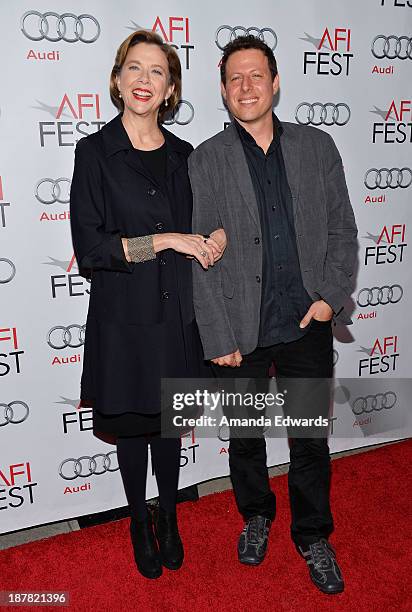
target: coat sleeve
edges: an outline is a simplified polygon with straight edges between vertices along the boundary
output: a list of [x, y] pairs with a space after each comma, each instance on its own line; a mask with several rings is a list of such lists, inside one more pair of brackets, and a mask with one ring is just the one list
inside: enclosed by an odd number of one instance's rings
[[95, 270], [100, 269], [125, 272], [132, 272], [132, 265], [126, 260], [119, 231], [106, 231], [105, 226], [105, 201], [100, 168], [95, 148], [84, 138], [79, 141], [76, 148], [74, 170], [71, 186], [70, 199], [70, 214], [72, 235], [74, 251], [80, 269]]
[[333, 140], [328, 134], [323, 156], [324, 178], [327, 202], [328, 230], [327, 252], [323, 280], [315, 290], [321, 298], [325, 300], [332, 308], [336, 316], [343, 308], [344, 303], [353, 291], [353, 276], [357, 258], [358, 245], [357, 240], [357, 228], [352, 207], [350, 201], [343, 168], [342, 160]]
[[[214, 266], [205, 271], [197, 262], [193, 262], [193, 294], [195, 314], [204, 351], [205, 359], [211, 359], [233, 353], [238, 348], [227, 311], [222, 289], [222, 269], [220, 260]], [[193, 194], [193, 216], [192, 225], [194, 233], [209, 234], [219, 227], [223, 227], [219, 214], [216, 198], [212, 186], [207, 160], [199, 151], [195, 151], [189, 158], [189, 173]]]

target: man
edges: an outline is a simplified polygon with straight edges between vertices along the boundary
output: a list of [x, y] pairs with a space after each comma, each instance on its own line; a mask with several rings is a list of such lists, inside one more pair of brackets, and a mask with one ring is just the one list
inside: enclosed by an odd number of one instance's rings
[[[351, 323], [342, 305], [351, 292], [357, 245], [357, 231], [344, 177], [342, 161], [331, 137], [318, 129], [280, 122], [272, 112], [273, 98], [280, 86], [274, 54], [267, 45], [251, 35], [235, 39], [225, 47], [221, 63], [221, 92], [234, 121], [227, 129], [200, 145], [188, 160], [194, 198], [193, 231], [207, 235], [217, 226], [225, 229], [228, 241], [226, 253], [220, 262], [205, 272], [198, 266], [194, 268], [194, 294], [195, 310], [206, 359], [211, 359], [217, 377], [265, 378], [273, 361], [278, 377], [331, 378], [333, 374], [332, 317]], [[321, 591], [332, 594], [343, 591], [344, 584], [329, 537], [334, 527], [329, 503], [330, 459], [327, 439], [323, 438], [295, 438], [291, 443], [288, 483], [292, 518], [291, 535], [299, 553], [307, 562], [311, 579]], [[275, 496], [270, 488], [266, 463], [266, 445], [263, 435], [244, 439], [232, 435], [229, 448], [229, 462], [236, 503], [246, 523], [237, 544], [240, 562], [256, 566], [264, 559], [270, 526], [275, 514]]]

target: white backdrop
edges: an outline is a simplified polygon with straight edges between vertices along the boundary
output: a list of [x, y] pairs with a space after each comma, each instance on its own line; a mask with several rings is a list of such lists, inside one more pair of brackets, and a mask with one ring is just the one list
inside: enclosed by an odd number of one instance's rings
[[[276, 111], [282, 120], [318, 123], [334, 137], [343, 159], [352, 202], [359, 227], [359, 268], [352, 327], [336, 330], [336, 372], [338, 377], [381, 379], [380, 395], [354, 411], [353, 403], [340, 400], [336, 405], [331, 451], [375, 443], [380, 432], [393, 439], [412, 435], [407, 397], [398, 400], [405, 418], [400, 426], [388, 425], [389, 405], [385, 394], [391, 392], [391, 378], [410, 376], [411, 351], [408, 321], [411, 308], [408, 241], [412, 176], [410, 150], [412, 123], [411, 62], [412, 2], [408, 0], [297, 0], [247, 3], [210, 1], [205, 5], [184, 0], [161, 0], [138, 4], [132, 1], [66, 0], [33, 2], [4, 0], [0, 4], [2, 31], [0, 42], [3, 81], [0, 102], [0, 532], [104, 510], [126, 503], [116, 460], [115, 447], [92, 437], [90, 409], [78, 407], [88, 283], [79, 276], [70, 239], [68, 198], [76, 140], [100, 128], [116, 114], [108, 93], [108, 79], [117, 46], [136, 27], [152, 28], [177, 47], [183, 66], [184, 101], [170, 129], [195, 145], [223, 128], [228, 119], [219, 92], [219, 46], [246, 29], [265, 38], [275, 49], [281, 80], [281, 91]], [[184, 486], [228, 473], [227, 443], [219, 439], [199, 440], [194, 434], [183, 439], [180, 486]], [[269, 465], [288, 461], [286, 440], [268, 440]], [[153, 477], [148, 478], [148, 497], [157, 494]], [[82, 475], [76, 477], [75, 462], [82, 456]]]

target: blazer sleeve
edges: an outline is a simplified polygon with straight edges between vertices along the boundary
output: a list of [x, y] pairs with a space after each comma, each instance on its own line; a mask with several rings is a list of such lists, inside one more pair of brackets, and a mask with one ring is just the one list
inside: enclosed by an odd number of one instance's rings
[[76, 147], [74, 170], [71, 186], [70, 199], [70, 213], [72, 237], [75, 255], [80, 269], [96, 270], [100, 269], [124, 272], [132, 272], [132, 266], [125, 258], [120, 232], [116, 231], [111, 232], [105, 229], [105, 201], [101, 173], [96, 150], [85, 137], [79, 141]]
[[357, 259], [358, 244], [357, 239], [357, 228], [352, 207], [350, 201], [343, 168], [342, 160], [332, 137], [327, 135], [323, 156], [324, 178], [327, 203], [328, 225], [328, 233], [327, 252], [325, 264], [323, 281], [315, 290], [332, 308], [336, 316], [343, 308], [344, 303], [352, 293], [354, 280], [353, 276]]
[[[193, 296], [196, 319], [204, 351], [204, 359], [211, 359], [233, 353], [238, 348], [227, 311], [222, 289], [222, 269], [220, 260], [214, 266], [205, 271], [197, 262], [193, 262]], [[193, 194], [193, 212], [192, 227], [194, 233], [209, 234], [216, 229], [223, 226], [220, 218], [215, 194], [212, 188], [212, 181], [209, 175], [207, 161], [197, 149], [188, 159], [189, 173]]]

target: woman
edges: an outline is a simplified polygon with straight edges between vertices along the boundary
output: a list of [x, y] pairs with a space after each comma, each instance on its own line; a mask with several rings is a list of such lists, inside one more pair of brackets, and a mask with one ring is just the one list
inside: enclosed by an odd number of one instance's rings
[[[210, 237], [191, 234], [192, 199], [187, 169], [187, 158], [192, 150], [191, 146], [159, 125], [165, 113], [175, 108], [181, 96], [181, 67], [176, 52], [152, 32], [136, 31], [119, 46], [111, 76], [110, 95], [120, 114], [98, 132], [83, 139], [77, 145], [71, 192], [71, 220], [74, 249], [80, 269], [91, 272], [91, 287], [84, 356], [81, 397], [94, 405], [94, 430], [116, 436], [119, 466], [131, 512], [130, 530], [137, 568], [147, 578], [158, 578], [162, 572], [162, 566], [177, 570], [183, 562], [183, 549], [177, 526], [176, 505], [180, 455], [180, 440], [160, 437], [160, 381], [162, 377], [188, 377], [201, 375], [202, 359], [192, 302], [191, 257], [206, 269], [220, 257], [225, 247], [224, 230], [218, 230]], [[159, 491], [159, 511], [153, 524], [145, 503], [148, 443]]]

